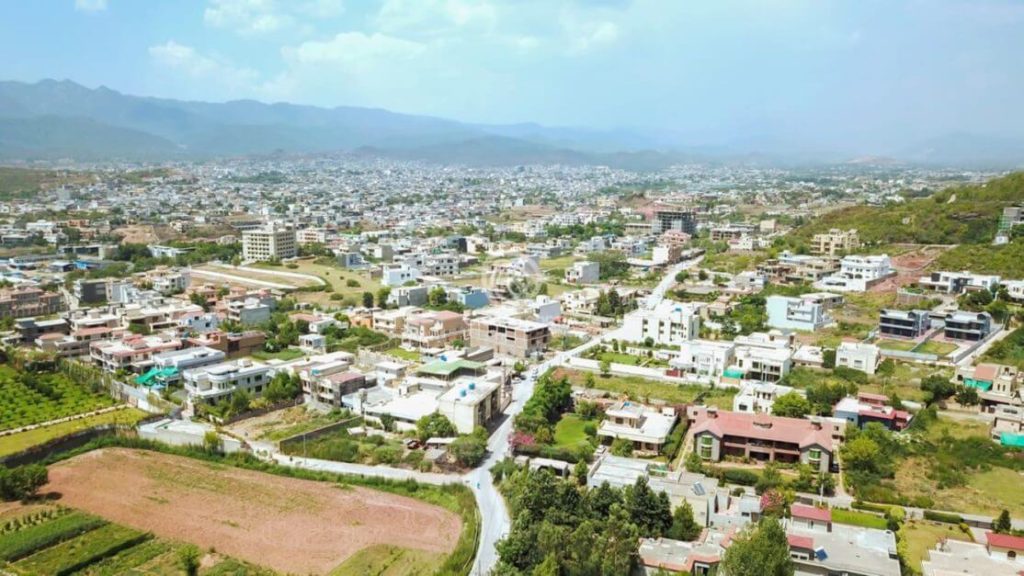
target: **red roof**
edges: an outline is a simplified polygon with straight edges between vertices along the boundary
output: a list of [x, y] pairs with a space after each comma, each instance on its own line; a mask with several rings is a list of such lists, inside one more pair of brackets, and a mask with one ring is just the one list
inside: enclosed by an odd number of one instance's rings
[[988, 545], [1000, 548], [1006, 548], [1019, 551], [1024, 551], [1024, 537], [1010, 535], [991, 532], [986, 533]]
[[825, 426], [815, 425], [811, 420], [771, 416], [764, 414], [754, 414], [724, 411], [718, 411], [716, 416], [709, 415], [705, 409], [696, 414], [696, 423], [693, 431], [694, 435], [707, 432], [719, 438], [729, 435], [743, 438], [785, 442], [796, 444], [801, 448], [817, 444], [829, 452], [833, 450], [832, 436]]
[[787, 540], [790, 547], [795, 548], [809, 550], [814, 550], [814, 539], [808, 536], [803, 536], [791, 534], [787, 534]]
[[831, 512], [827, 509], [798, 504], [793, 504], [791, 507], [791, 513], [792, 517], [797, 518], [825, 522], [831, 522]]

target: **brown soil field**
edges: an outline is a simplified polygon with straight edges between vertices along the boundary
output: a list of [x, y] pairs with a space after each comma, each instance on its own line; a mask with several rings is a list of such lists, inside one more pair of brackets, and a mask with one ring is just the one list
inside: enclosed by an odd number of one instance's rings
[[59, 502], [162, 537], [180, 540], [286, 573], [326, 574], [362, 549], [381, 544], [445, 554], [454, 550], [462, 526], [458, 516], [440, 507], [409, 498], [375, 490], [284, 477], [155, 452], [115, 448], [93, 451], [50, 466], [48, 490], [61, 494]]

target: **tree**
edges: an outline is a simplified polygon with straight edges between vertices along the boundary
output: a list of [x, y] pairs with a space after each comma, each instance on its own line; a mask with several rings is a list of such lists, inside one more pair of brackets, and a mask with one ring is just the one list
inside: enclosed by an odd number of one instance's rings
[[197, 576], [201, 562], [201, 554], [198, 548], [193, 545], [187, 545], [179, 549], [178, 556], [182, 568], [188, 576]]
[[421, 417], [416, 424], [418, 438], [422, 441], [426, 441], [430, 438], [438, 437], [449, 438], [457, 435], [457, 430], [448, 418], [437, 412]]
[[759, 495], [769, 490], [775, 489], [783, 485], [783, 479], [780, 471], [775, 463], [770, 463], [766, 465], [755, 486], [755, 490]]
[[229, 407], [231, 414], [235, 415], [240, 414], [248, 410], [252, 399], [251, 395], [246, 390], [240, 390], [233, 393], [231, 397]]
[[612, 442], [610, 452], [616, 456], [627, 457], [632, 455], [633, 449], [633, 444], [630, 440], [623, 438], [617, 438]]
[[477, 428], [473, 434], [461, 436], [455, 439], [450, 446], [451, 453], [459, 464], [468, 467], [474, 467], [480, 464], [486, 456], [487, 450], [487, 434], [485, 430], [481, 428]]
[[362, 306], [365, 308], [372, 308], [374, 304], [374, 296], [372, 292], [363, 292], [362, 297]]
[[695, 449], [689, 453], [686, 458], [684, 464], [686, 471], [693, 473], [703, 473], [703, 461]]
[[664, 492], [656, 493], [651, 489], [645, 476], [640, 476], [633, 485], [627, 486], [624, 492], [624, 506], [631, 522], [639, 528], [642, 536], [649, 537], [658, 537], [664, 534], [671, 527], [673, 520], [670, 503], [667, 496]]
[[998, 517], [994, 520], [993, 529], [996, 533], [1005, 534], [1012, 532], [1012, 521], [1008, 510], [1003, 509]]
[[836, 358], [836, 349], [824, 349], [822, 354], [823, 360], [823, 368], [830, 369], [835, 368]]
[[208, 311], [208, 303], [206, 298], [201, 294], [197, 292], [192, 292], [189, 296], [190, 303], [202, 307], [204, 311]]
[[584, 378], [584, 387], [589, 389], [594, 387], [596, 384], [596, 380], [592, 372], [587, 372]]
[[851, 470], [869, 472], [878, 472], [879, 468], [879, 461], [881, 450], [878, 444], [873, 440], [865, 435], [859, 434], [856, 438], [844, 444], [841, 450], [842, 461], [845, 467]]
[[748, 526], [738, 537], [734, 538], [732, 544], [726, 551], [721, 564], [721, 571], [731, 576], [792, 576], [795, 572], [786, 535], [780, 523], [774, 518], [767, 517], [761, 519], [758, 524]]
[[956, 391], [956, 387], [954, 383], [940, 374], [932, 374], [921, 380], [920, 389], [926, 392], [927, 402], [929, 404], [940, 402], [952, 396]]
[[203, 446], [206, 451], [210, 453], [223, 453], [223, 441], [217, 432], [211, 430], [206, 432], [205, 433], [203, 439]]
[[48, 482], [48, 471], [45, 466], [38, 464], [29, 464], [24, 466], [14, 467], [0, 467], [0, 499], [6, 501], [23, 500], [34, 496], [40, 488]]
[[587, 484], [589, 468], [585, 460], [580, 460], [574, 465], [573, 472], [573, 476], [579, 486], [586, 486]]
[[677, 540], [688, 541], [693, 541], [699, 536], [702, 530], [701, 526], [695, 520], [692, 508], [688, 501], [684, 500], [682, 504], [676, 508], [672, 515], [672, 522], [671, 526], [667, 532], [666, 537]]
[[427, 301], [428, 299], [428, 305], [432, 307], [441, 307], [448, 303], [448, 294], [444, 287], [440, 286], [436, 286], [429, 291]]
[[601, 360], [599, 364], [599, 368], [601, 376], [606, 378], [610, 376], [611, 368], [611, 363], [607, 360]]
[[969, 386], [960, 386], [955, 395], [957, 403], [963, 406], [974, 406], [980, 403], [980, 398], [976, 389]]
[[386, 286], [380, 288], [377, 292], [376, 297], [377, 306], [381, 308], [386, 308], [387, 302], [391, 292], [391, 288]]
[[777, 398], [772, 406], [772, 414], [776, 416], [795, 418], [803, 418], [811, 412], [811, 406], [806, 397], [794, 391], [783, 395]]

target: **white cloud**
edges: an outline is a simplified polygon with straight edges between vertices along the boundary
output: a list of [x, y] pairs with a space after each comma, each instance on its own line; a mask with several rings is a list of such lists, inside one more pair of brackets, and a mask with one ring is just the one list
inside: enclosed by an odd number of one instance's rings
[[329, 19], [338, 17], [344, 13], [344, 2], [339, 0], [211, 0], [204, 12], [204, 22], [211, 27], [228, 29], [244, 35], [259, 35], [298, 29], [307, 32], [313, 30], [309, 19]]
[[240, 90], [255, 89], [260, 75], [254, 70], [236, 67], [220, 59], [204, 55], [189, 46], [180, 44], [172, 40], [162, 44], [149, 47], [149, 54], [157, 63], [166, 68], [185, 75], [190, 78], [207, 82], [215, 82], [227, 88]]
[[331, 39], [324, 41], [307, 41], [294, 48], [285, 48], [283, 52], [287, 60], [300, 65], [337, 64], [349, 69], [360, 68], [364, 69], [374, 67], [382, 63], [395, 63], [408, 60], [423, 54], [427, 47], [423, 44], [380, 33], [368, 35], [362, 32], [347, 32], [338, 34]]
[[570, 54], [583, 54], [598, 48], [615, 43], [620, 35], [620, 29], [614, 22], [608, 21], [579, 23], [571, 22], [566, 24], [566, 30], [568, 37]]
[[76, 11], [91, 12], [103, 11], [107, 9], [107, 0], [75, 0], [74, 6]]

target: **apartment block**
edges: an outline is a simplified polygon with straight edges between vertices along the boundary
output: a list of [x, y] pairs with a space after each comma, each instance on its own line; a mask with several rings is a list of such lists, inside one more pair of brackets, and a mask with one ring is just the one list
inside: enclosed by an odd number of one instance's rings
[[488, 347], [493, 349], [496, 354], [503, 354], [519, 358], [523, 358], [541, 353], [547, 349], [550, 339], [550, 330], [548, 325], [537, 322], [506, 317], [483, 317], [474, 319], [470, 323], [470, 342], [473, 347]]
[[860, 247], [860, 242], [858, 233], [856, 229], [844, 230], [832, 229], [825, 233], [817, 234], [813, 236], [811, 244], [811, 252], [815, 254], [822, 255], [835, 256], [839, 253], [843, 253], [852, 251]]
[[258, 261], [277, 260], [293, 258], [297, 255], [297, 248], [296, 235], [293, 229], [270, 226], [259, 229], [247, 230], [242, 233], [243, 259], [247, 261]]
[[696, 234], [697, 226], [697, 220], [695, 212], [687, 210], [663, 209], [654, 211], [652, 220], [651, 231], [654, 235], [660, 235], [668, 231], [676, 231], [685, 233], [690, 235], [691, 237]]
[[401, 335], [403, 346], [421, 349], [442, 349], [447, 347], [457, 340], [465, 340], [468, 335], [468, 326], [462, 314], [448, 311], [437, 311], [413, 315], [406, 319]]
[[598, 282], [600, 277], [600, 267], [598, 262], [582, 261], [580, 262], [575, 262], [570, 268], [565, 271], [565, 282], [573, 284], [589, 284]]
[[21, 287], [8, 289], [0, 289], [0, 318], [20, 318], [53, 315], [64, 309], [64, 301], [62, 295], [57, 292], [46, 292], [36, 287]]
[[880, 352], [878, 347], [872, 344], [857, 342], [841, 342], [837, 349], [835, 365], [845, 367], [863, 372], [870, 375], [875, 373], [880, 357]]
[[680, 345], [687, 341], [695, 339], [699, 336], [700, 326], [699, 305], [664, 300], [653, 310], [642, 309], [626, 317], [622, 328], [623, 340], [630, 342], [643, 342], [650, 337], [656, 344], [665, 345]]

